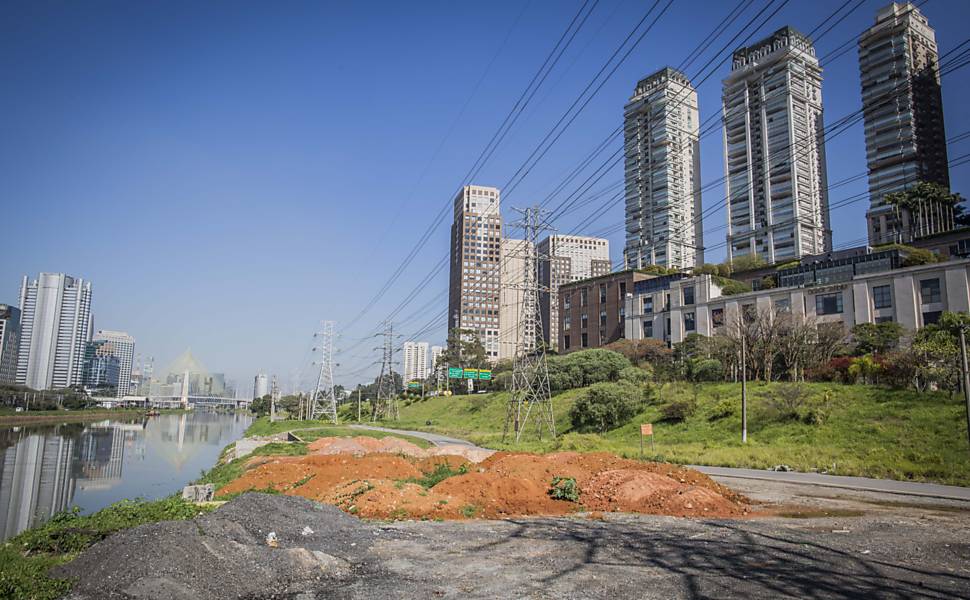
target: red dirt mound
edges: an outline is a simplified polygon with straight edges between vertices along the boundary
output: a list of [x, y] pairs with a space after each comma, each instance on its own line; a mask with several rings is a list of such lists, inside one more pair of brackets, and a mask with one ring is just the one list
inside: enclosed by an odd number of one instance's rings
[[530, 479], [503, 476], [495, 473], [472, 473], [448, 478], [434, 486], [432, 490], [438, 494], [451, 497], [462, 504], [463, 516], [469, 517], [474, 516], [490, 518], [500, 518], [525, 515], [559, 515], [577, 511], [580, 507], [573, 503], [559, 500], [553, 500], [548, 494], [549, 486]]

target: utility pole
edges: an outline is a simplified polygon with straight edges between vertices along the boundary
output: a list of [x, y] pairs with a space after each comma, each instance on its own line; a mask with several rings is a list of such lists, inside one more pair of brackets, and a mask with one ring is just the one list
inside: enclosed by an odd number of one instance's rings
[[327, 417], [336, 425], [338, 420], [333, 378], [333, 353], [334, 321], [322, 321], [322, 330], [313, 336], [321, 338], [321, 345], [314, 348], [314, 351], [321, 351], [321, 357], [319, 363], [320, 368], [316, 385], [313, 393], [308, 402], [308, 412], [311, 420]]
[[966, 334], [967, 326], [961, 325], [959, 329], [962, 375], [962, 385], [965, 398], [966, 408], [966, 414], [968, 430], [968, 443], [970, 443], [970, 370], [968, 370], [968, 364], [966, 338]]
[[556, 432], [547, 365], [545, 344], [541, 342], [542, 324], [539, 300], [540, 288], [538, 280], [538, 239], [541, 231], [551, 229], [544, 223], [541, 209], [536, 206], [524, 209], [514, 209], [522, 215], [522, 219], [514, 224], [523, 229], [524, 233], [520, 256], [523, 262], [522, 282], [517, 286], [522, 291], [512, 380], [503, 435], [503, 441], [511, 430], [514, 434], [514, 439], [518, 443], [534, 408], [538, 437], [542, 439], [543, 429], [547, 429], [550, 435], [555, 438]]
[[358, 396], [357, 401], [357, 419], [358, 423], [361, 422], [361, 388], [358, 383], [357, 396]]
[[[742, 329], [741, 334], [741, 386], [742, 408], [742, 442], [747, 443], [747, 406], [746, 383], [746, 338], [745, 333]], [[743, 316], [740, 316], [739, 319], [743, 320]]]
[[390, 321], [385, 321], [383, 325], [383, 335], [384, 341], [382, 349], [383, 353], [381, 371], [378, 379], [377, 396], [372, 412], [372, 420], [385, 419], [397, 419], [399, 415], [396, 400], [397, 391], [393, 376], [393, 342], [394, 338], [392, 325]]
[[271, 422], [274, 422], [276, 419], [276, 408], [277, 402], [279, 398], [279, 391], [277, 379], [276, 375], [273, 375], [272, 385], [271, 392]]

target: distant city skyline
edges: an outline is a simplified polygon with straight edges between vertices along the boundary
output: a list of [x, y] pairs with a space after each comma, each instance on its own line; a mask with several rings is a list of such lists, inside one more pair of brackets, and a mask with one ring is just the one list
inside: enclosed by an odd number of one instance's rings
[[[368, 5], [325, 7], [297, 1], [285, 15], [271, 7], [179, 4], [179, 8], [107, 2], [99, 7], [33, 4], [6, 8], [0, 23], [0, 57], [8, 90], [1, 113], [0, 176], [7, 228], [0, 242], [0, 303], [18, 307], [23, 274], [67, 273], [94, 283], [91, 310], [95, 327], [127, 332], [138, 341], [138, 353], [166, 366], [188, 346], [245, 388], [258, 372], [274, 373], [305, 388], [313, 374], [307, 349], [320, 318], [337, 321], [335, 378], [344, 385], [373, 380], [377, 324], [406, 299], [410, 300], [395, 316], [395, 333], [441, 344], [450, 318], [439, 297], [448, 287], [447, 268], [425, 279], [448, 249], [450, 214], [436, 224], [398, 276], [387, 283], [443, 208], [449, 213], [458, 186], [469, 181], [501, 190], [503, 210], [567, 197], [620, 143], [609, 143], [605, 154], [562, 189], [556, 188], [596, 145], [620, 125], [634, 83], [669, 64], [677, 68], [734, 7], [720, 2], [674, 4], [536, 165], [519, 169], [648, 7], [614, 0], [600, 3], [508, 135], [478, 164], [491, 138], [580, 6], [549, 2], [476, 5], [381, 5], [386, 17], [375, 23]], [[867, 2], [819, 28], [843, 4], [841, 0], [789, 4], [732, 43], [724, 35], [683, 71], [697, 88], [700, 123], [715, 123], [722, 112], [722, 84], [732, 65], [712, 63], [710, 78], [696, 77], [714, 51], [726, 45], [725, 56], [789, 25], [810, 36], [823, 71], [824, 118], [827, 125], [862, 108], [858, 45], [852, 39], [872, 27], [885, 2]], [[869, 206], [865, 130], [861, 120], [825, 144], [828, 181], [848, 181], [831, 191], [833, 246], [865, 244]], [[561, 231], [609, 239], [613, 263], [622, 265], [624, 206], [608, 200], [623, 176], [622, 161], [607, 166], [605, 174], [575, 207], [554, 224]], [[701, 130], [705, 262], [721, 262], [725, 257], [724, 148], [718, 127], [708, 136]], [[941, 85], [950, 158], [968, 153], [970, 116], [958, 108], [970, 85], [965, 69], [943, 74]], [[942, 57], [965, 39], [970, 5], [959, 1], [921, 5]], [[963, 164], [950, 168], [950, 189], [970, 195], [970, 174]], [[758, 12], [755, 5], [743, 10], [738, 25]]]

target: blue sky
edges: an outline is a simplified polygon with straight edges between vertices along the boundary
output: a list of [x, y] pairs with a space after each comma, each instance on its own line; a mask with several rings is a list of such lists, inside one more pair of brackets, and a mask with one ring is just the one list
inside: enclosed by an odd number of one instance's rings
[[[5, 89], [0, 95], [0, 188], [5, 227], [0, 239], [0, 302], [17, 303], [20, 277], [44, 271], [65, 272], [93, 281], [96, 327], [130, 331], [142, 356], [153, 356], [159, 372], [188, 346], [211, 370], [226, 372], [248, 390], [255, 372], [278, 373], [285, 387], [311, 379], [311, 335], [322, 319], [335, 319], [341, 332], [338, 382], [349, 383], [374, 375], [377, 339], [364, 339], [447, 251], [449, 221], [437, 228], [402, 278], [352, 328], [342, 327], [375, 295], [456, 188], [580, 6], [580, 1], [331, 3], [175, 2], [9, 2], [0, 7], [0, 61]], [[507, 209], [541, 202], [574, 165], [621, 122], [623, 106], [638, 79], [668, 64], [678, 65], [737, 3], [677, 0], [541, 161], [502, 203]], [[599, 0], [584, 26], [510, 134], [474, 182], [502, 187], [646, 11], [650, 3], [630, 0]], [[854, 49], [824, 66], [823, 93], [827, 123], [860, 108], [857, 55]], [[924, 7], [943, 53], [965, 40], [970, 3], [959, 0], [930, 0]], [[829, 182], [865, 171], [863, 128], [858, 125], [827, 144]], [[760, 30], [756, 40], [787, 24], [808, 32], [844, 2], [793, 0]], [[447, 286], [447, 271], [438, 274], [399, 316], [399, 331], [407, 336], [444, 311], [446, 300], [433, 301]], [[958, 70], [943, 81], [948, 136], [970, 130], [970, 116], [960, 108], [969, 91], [967, 70]], [[822, 57], [870, 25], [883, 0], [867, 0], [815, 46]], [[836, 246], [865, 237], [864, 200], [832, 212]], [[723, 173], [720, 132], [702, 140], [702, 182], [716, 181]], [[725, 65], [698, 89], [702, 121], [720, 110], [720, 81], [730, 68]], [[720, 210], [705, 220], [707, 246], [723, 242], [725, 214]], [[622, 222], [624, 209], [618, 203], [583, 231], [593, 233]], [[567, 232], [601, 205], [593, 203], [555, 223]], [[954, 190], [970, 194], [966, 165], [951, 172]], [[832, 191], [832, 202], [866, 190], [861, 181]], [[690, 77], [730, 36], [719, 39], [687, 72]], [[704, 193], [704, 207], [714, 207], [723, 197], [719, 186]], [[970, 152], [970, 139], [950, 146], [950, 158]], [[620, 256], [623, 232], [610, 236], [614, 261]], [[422, 337], [433, 343], [444, 340], [444, 326]], [[623, 176], [618, 166], [601, 181], [602, 188]], [[745, 21], [768, 0], [756, 0], [741, 17]], [[707, 260], [724, 258], [719, 248]]]

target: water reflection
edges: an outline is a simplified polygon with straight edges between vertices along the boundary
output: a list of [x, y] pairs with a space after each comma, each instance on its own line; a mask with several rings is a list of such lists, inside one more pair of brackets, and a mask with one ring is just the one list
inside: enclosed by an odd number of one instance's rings
[[28, 528], [42, 523], [58, 512], [77, 505], [84, 512], [94, 511], [123, 498], [159, 498], [173, 493], [214, 464], [223, 447], [239, 438], [251, 421], [250, 416], [207, 412], [193, 412], [138, 420], [114, 420], [82, 424], [41, 425], [0, 429], [0, 445], [3, 455], [0, 465], [0, 540], [4, 540]]

